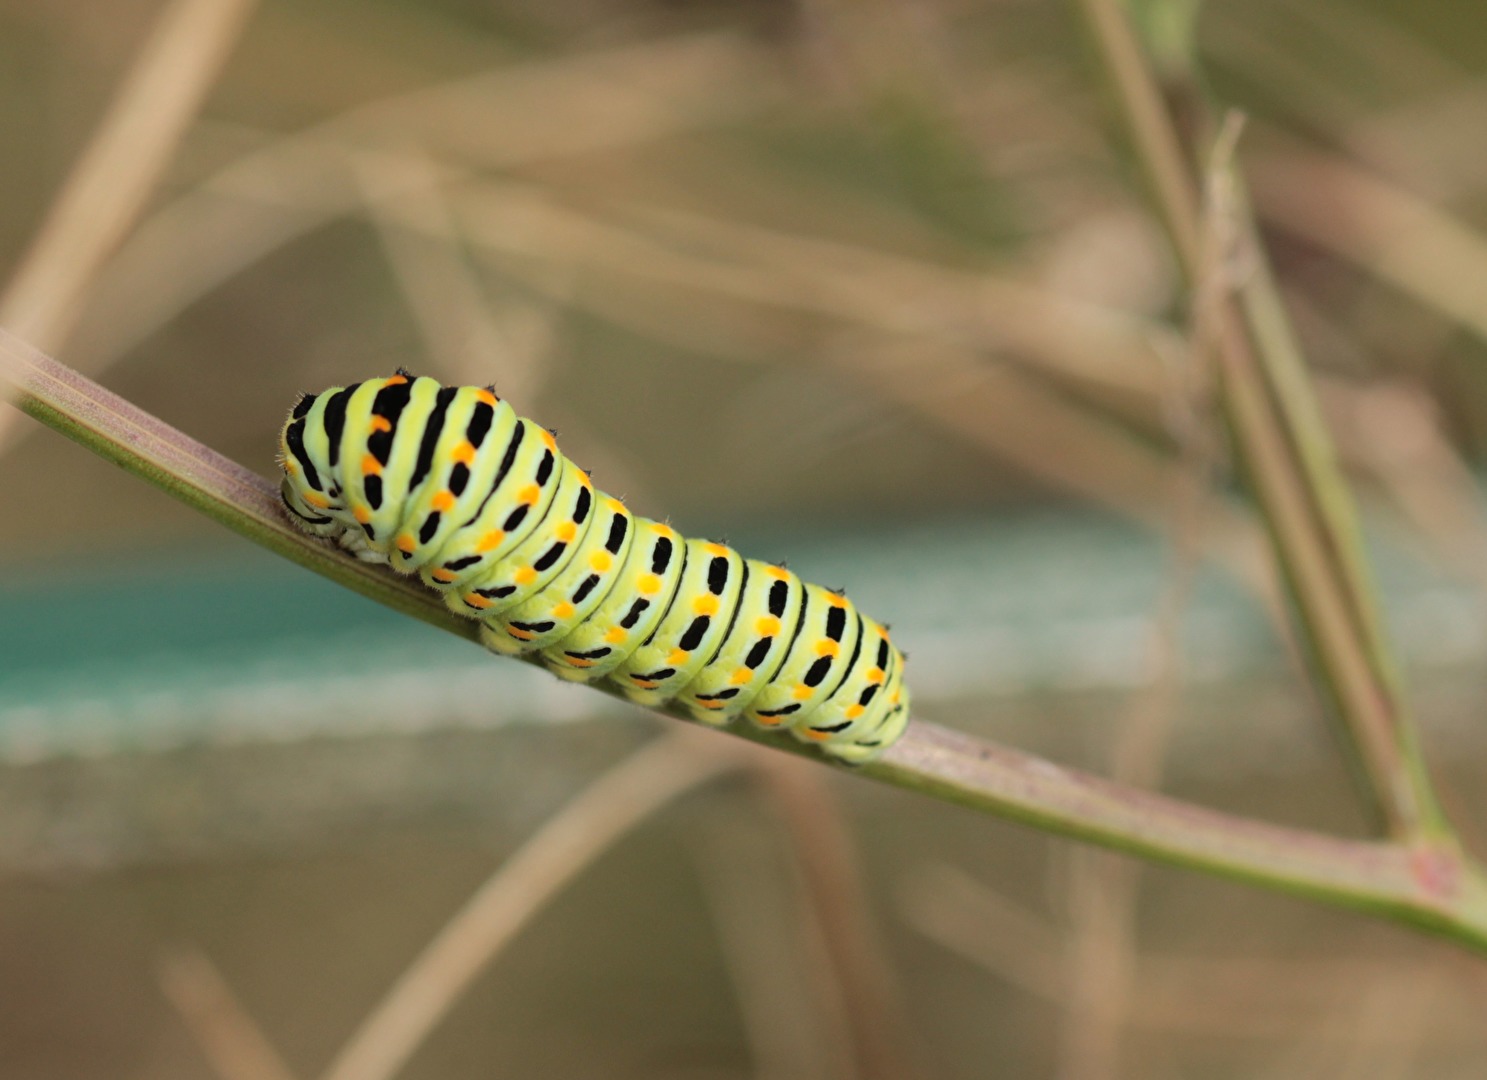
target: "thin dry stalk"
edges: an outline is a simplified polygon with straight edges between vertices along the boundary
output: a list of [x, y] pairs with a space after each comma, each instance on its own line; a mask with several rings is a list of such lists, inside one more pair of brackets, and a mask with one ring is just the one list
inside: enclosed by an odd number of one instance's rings
[[66, 180], [0, 301], [0, 325], [44, 348], [55, 350], [63, 343], [100, 268], [131, 227], [160, 178], [254, 8], [256, 0], [172, 0], [159, 19], [84, 152]]
[[1166, 221], [1176, 256], [1192, 278], [1198, 273], [1202, 262], [1201, 213], [1199, 199], [1192, 182], [1188, 158], [1173, 132], [1166, 105], [1121, 6], [1111, 0], [1079, 0], [1079, 5], [1102, 46], [1113, 84], [1119, 88], [1134, 143], [1138, 147], [1140, 164], [1145, 169], [1160, 204], [1168, 210]]
[[869, 1080], [910, 1080], [918, 1075], [901, 998], [874, 919], [867, 908], [864, 881], [843, 813], [823, 777], [806, 762], [773, 757], [760, 759], [756, 774], [773, 801], [790, 839], [808, 906], [824, 941], [848, 1017], [855, 1046], [856, 1074]]
[[755, 856], [734, 829], [716, 826], [695, 846], [694, 857], [728, 971], [734, 986], [751, 1050], [754, 1075], [759, 1080], [806, 1080], [813, 1077], [846, 1080], [855, 1076], [853, 1038], [847, 1006], [817, 919], [802, 896], [782, 897], [783, 885], [780, 874], [759, 872]]
[[1124, 1032], [1130, 1020], [1135, 964], [1134, 920], [1138, 886], [1136, 867], [1110, 853], [1070, 852], [1067, 882], [1071, 940], [1065, 957], [1070, 971], [1063, 1000], [1057, 1070], [1060, 1080], [1113, 1080], [1121, 1074]]
[[221, 1080], [294, 1080], [294, 1075], [233, 993], [223, 977], [207, 956], [196, 948], [182, 946], [163, 954], [157, 962], [156, 973], [162, 991], [176, 1009]]
[[543, 910], [557, 892], [639, 823], [680, 796], [739, 764], [739, 755], [694, 732], [681, 732], [658, 739], [611, 769], [554, 816], [487, 880], [413, 961], [355, 1031], [323, 1075], [325, 1080], [387, 1080], [396, 1075], [473, 981], [529, 921]]
[[[1076, 848], [1070, 852], [1071, 872], [1069, 879], [1073, 940], [1070, 955], [1070, 999], [1065, 1013], [1060, 1075], [1068, 1080], [1089, 1080], [1119, 1076], [1120, 1033], [1130, 1006], [1137, 948], [1134, 939], [1140, 868], [1134, 861], [1105, 853]], [[1113, 775], [1121, 781], [1143, 787], [1154, 787], [1160, 780], [1170, 728], [1179, 701], [1180, 623], [1190, 593], [1196, 564], [1200, 507], [1208, 486], [1209, 462], [1195, 458], [1187, 474], [1191, 478], [1177, 495], [1171, 570], [1149, 635], [1148, 656], [1153, 678], [1148, 691], [1139, 695], [1132, 712], [1121, 724], [1113, 751]]]

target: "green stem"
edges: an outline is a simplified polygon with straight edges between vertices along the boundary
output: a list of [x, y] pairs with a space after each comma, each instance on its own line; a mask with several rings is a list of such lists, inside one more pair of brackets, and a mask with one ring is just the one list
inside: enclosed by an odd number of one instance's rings
[[[1346, 840], [1229, 815], [1066, 768], [1026, 754], [917, 721], [881, 759], [852, 771], [856, 774], [1063, 835], [1134, 854], [1376, 914], [1445, 936], [1465, 946], [1487, 953], [1487, 876], [1449, 840], [1405, 844]], [[219, 521], [240, 534], [370, 598], [469, 640], [476, 638], [476, 623], [450, 612], [432, 591], [294, 529], [280, 512], [275, 484], [232, 462], [0, 330], [0, 386], [13, 387], [15, 404], [23, 411]], [[824, 762], [824, 758], [793, 739], [739, 725], [731, 733]]]
[[[1227, 205], [1206, 208], [1233, 226], [1233, 250], [1210, 251], [1213, 230], [1198, 193], [1204, 142], [1213, 133], [1212, 111], [1191, 68], [1167, 51], [1170, 94], [1164, 90], [1117, 0], [1080, 0], [1080, 7], [1098, 43], [1135, 148], [1189, 286], [1198, 295], [1219, 284], [1214, 316], [1223, 401], [1239, 459], [1267, 526], [1304, 635], [1365, 792], [1392, 835], [1413, 840], [1448, 840], [1453, 835], [1434, 795], [1378, 613], [1350, 494], [1342, 475], [1299, 348], [1258, 239], [1240, 181], [1227, 161], [1205, 169], [1212, 189], [1227, 195]], [[1223, 283], [1224, 263], [1233, 261], [1249, 271], [1238, 283]], [[1186, 141], [1173, 111], [1186, 117]]]

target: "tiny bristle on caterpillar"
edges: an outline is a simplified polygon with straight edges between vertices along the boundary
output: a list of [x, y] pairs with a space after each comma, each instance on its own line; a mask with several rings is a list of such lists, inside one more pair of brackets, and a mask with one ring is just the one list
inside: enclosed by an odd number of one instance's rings
[[667, 524], [636, 516], [619, 500], [595, 489], [588, 475], [559, 452], [554, 431], [519, 416], [491, 387], [450, 387], [400, 369], [395, 375], [305, 395], [295, 403], [281, 435], [282, 498], [292, 521], [312, 534], [335, 539], [363, 559], [419, 575], [455, 612], [480, 621], [480, 638], [491, 650], [508, 655], [533, 654], [558, 676], [575, 681], [606, 679], [641, 704], [673, 703], [701, 722], [720, 725], [741, 716], [763, 729], [785, 730], [848, 763], [870, 760], [900, 736], [909, 718], [902, 655], [883, 626], [859, 611], [843, 592], [806, 583], [781, 565], [746, 559], [724, 542], [684, 538]]

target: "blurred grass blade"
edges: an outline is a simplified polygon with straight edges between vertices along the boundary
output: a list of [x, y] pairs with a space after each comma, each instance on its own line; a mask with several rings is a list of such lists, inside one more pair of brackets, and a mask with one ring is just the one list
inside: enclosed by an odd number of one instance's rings
[[917, 1080], [924, 1074], [917, 1064], [913, 1031], [905, 1021], [903, 1000], [877, 924], [865, 902], [864, 875], [845, 813], [824, 775], [801, 762], [770, 756], [754, 772], [792, 846], [806, 912], [818, 926], [852, 1031], [859, 1080]]
[[679, 732], [653, 742], [615, 766], [567, 804], [488, 878], [407, 968], [361, 1024], [324, 1073], [324, 1080], [391, 1080], [485, 967], [571, 880], [641, 822], [687, 792], [742, 764], [740, 754], [719, 752], [721, 747], [693, 732]]
[[831, 966], [818, 921], [813, 917], [800, 888], [789, 873], [761, 873], [760, 838], [721, 818], [705, 819], [690, 847], [701, 889], [748, 1044], [752, 1078], [759, 1080], [856, 1080], [851, 1033], [841, 987]]
[[238, 999], [214, 964], [200, 949], [185, 946], [172, 949], [159, 958], [156, 969], [161, 990], [176, 1009], [221, 1080], [295, 1080], [295, 1076]]

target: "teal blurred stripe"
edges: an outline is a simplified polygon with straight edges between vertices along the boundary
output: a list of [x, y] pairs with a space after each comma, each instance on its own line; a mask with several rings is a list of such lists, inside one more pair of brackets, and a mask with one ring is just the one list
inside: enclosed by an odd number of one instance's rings
[[[41, 566], [0, 586], [0, 759], [25, 762], [59, 754], [111, 753], [201, 741], [280, 739], [583, 718], [624, 708], [608, 698], [564, 683], [402, 617], [279, 560], [245, 548], [232, 558], [164, 557], [109, 566]], [[842, 586], [873, 615], [888, 621], [910, 657], [910, 677], [918, 702], [1063, 689], [1127, 688], [1144, 681], [1143, 651], [1170, 557], [1158, 539], [1115, 521], [1072, 514], [962, 520], [851, 532], [729, 537], [745, 552], [769, 558], [788, 552], [792, 569], [825, 585]], [[1380, 570], [1403, 655], [1414, 665], [1459, 667], [1479, 661], [1487, 635], [1478, 595], [1399, 552], [1383, 551]], [[1195, 681], [1237, 680], [1281, 662], [1275, 639], [1254, 601], [1214, 569], [1200, 570], [1183, 627], [1186, 677]]]

